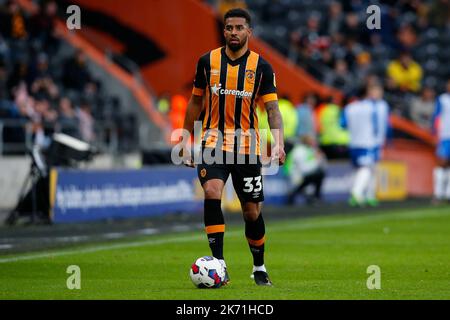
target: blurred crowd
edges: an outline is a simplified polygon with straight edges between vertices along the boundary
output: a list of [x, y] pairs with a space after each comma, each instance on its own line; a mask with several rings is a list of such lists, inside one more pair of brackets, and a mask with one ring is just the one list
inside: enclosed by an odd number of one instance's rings
[[[260, 37], [322, 82], [342, 91], [347, 98], [360, 94], [364, 87], [378, 78], [384, 85], [385, 97], [395, 113], [410, 119], [426, 129], [430, 128], [429, 124], [433, 110], [432, 105], [437, 94], [445, 90], [445, 84], [450, 75], [450, 0], [345, 0], [341, 1], [327, 0], [320, 1], [308, 0], [221, 0], [216, 4], [219, 11], [235, 5], [247, 8], [253, 16], [254, 34]], [[371, 30], [365, 25], [369, 15], [366, 10], [369, 5], [378, 5], [380, 9], [380, 20], [381, 28]]]
[[[283, 117], [288, 148], [291, 141], [301, 141], [305, 136], [314, 137], [327, 158], [347, 158], [348, 133], [340, 124], [341, 111], [349, 102], [363, 97], [366, 86], [377, 83], [384, 86], [384, 98], [388, 103], [392, 112], [409, 119], [425, 130], [432, 131], [432, 119], [437, 95], [446, 90], [446, 83], [450, 75], [450, 0], [339, 0], [209, 0], [221, 17], [229, 9], [237, 7], [248, 9], [252, 15], [253, 32], [325, 84], [339, 89], [344, 95], [343, 101], [338, 101], [331, 97], [320, 97], [313, 92], [306, 93], [299, 103], [286, 96], [280, 96], [279, 105]], [[160, 111], [169, 115], [173, 128], [180, 128], [188, 100], [180, 96], [161, 95], [159, 102]], [[369, 5], [379, 5], [381, 29], [369, 29], [365, 23], [369, 15], [366, 10]], [[259, 109], [260, 117], [264, 118], [264, 111]], [[264, 121], [260, 121], [260, 126], [264, 127]]]
[[120, 118], [120, 100], [116, 97], [105, 94], [100, 81], [93, 76], [88, 66], [88, 59], [84, 52], [66, 45], [56, 32], [55, 22], [60, 10], [56, 1], [46, 0], [37, 3], [37, 10], [31, 13], [20, 7], [17, 0], [0, 0], [0, 125], [0, 138], [3, 142], [3, 153], [24, 153], [26, 145], [36, 144], [44, 148], [48, 146], [53, 132], [61, 132], [90, 143], [108, 142], [109, 137], [103, 132], [115, 129], [126, 121]]

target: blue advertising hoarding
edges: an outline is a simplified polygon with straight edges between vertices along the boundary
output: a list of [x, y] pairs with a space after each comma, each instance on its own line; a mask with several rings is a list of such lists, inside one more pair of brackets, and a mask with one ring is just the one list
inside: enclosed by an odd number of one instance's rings
[[58, 169], [54, 188], [52, 215], [52, 221], [56, 223], [96, 220], [110, 218], [122, 218], [157, 215], [169, 212], [183, 212], [187, 213], [199, 211], [203, 206], [200, 197], [196, 196], [196, 174], [194, 170], [180, 167], [165, 167], [163, 168], [152, 168], [136, 170], [106, 170], [102, 171], [82, 170], [68, 170]]
[[[203, 194], [197, 178], [196, 170], [179, 166], [165, 166], [130, 170], [88, 170], [56, 169], [52, 172], [50, 192], [52, 206], [50, 215], [53, 223], [63, 223], [99, 220], [103, 219], [151, 216], [177, 212], [190, 213], [201, 213], [203, 206]], [[351, 185], [352, 175], [352, 167], [346, 163], [334, 163], [327, 166], [327, 175], [323, 187], [323, 196], [325, 201], [333, 202], [346, 200]], [[291, 187], [287, 178], [281, 171], [274, 175], [264, 176], [264, 186], [265, 204], [274, 205], [285, 205], [287, 195]], [[232, 188], [226, 188], [224, 205], [227, 209], [227, 203], [238, 201]], [[302, 201], [300, 196], [298, 202]]]

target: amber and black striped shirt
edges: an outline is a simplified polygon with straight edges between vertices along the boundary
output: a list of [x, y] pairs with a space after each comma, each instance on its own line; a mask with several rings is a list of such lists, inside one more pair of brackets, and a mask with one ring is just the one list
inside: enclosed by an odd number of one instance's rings
[[[249, 50], [241, 57], [235, 60], [229, 59], [225, 52], [225, 46], [211, 51], [201, 57], [198, 62], [194, 83], [193, 94], [200, 96], [206, 95], [205, 103], [202, 115], [203, 125], [202, 142], [203, 146], [212, 148], [220, 146], [223, 151], [245, 154], [254, 154], [261, 155], [256, 106], [259, 101], [266, 102], [277, 100], [275, 77], [272, 67], [258, 54]], [[221, 135], [222, 139], [218, 139]]]

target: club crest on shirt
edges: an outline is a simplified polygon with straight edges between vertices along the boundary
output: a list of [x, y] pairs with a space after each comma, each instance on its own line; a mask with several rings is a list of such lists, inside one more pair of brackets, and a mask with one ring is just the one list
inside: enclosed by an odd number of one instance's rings
[[205, 168], [203, 168], [200, 172], [201, 177], [203, 178], [206, 176], [206, 172], [207, 173]]
[[255, 71], [253, 70], [246, 70], [245, 75], [246, 73], [246, 78], [248, 82], [253, 84], [255, 80]]

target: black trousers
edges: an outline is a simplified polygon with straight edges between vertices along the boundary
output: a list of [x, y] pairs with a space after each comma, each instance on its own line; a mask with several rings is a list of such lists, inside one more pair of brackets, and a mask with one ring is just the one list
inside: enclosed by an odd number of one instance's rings
[[[314, 186], [314, 190], [313, 199], [321, 199], [321, 189], [323, 180], [325, 176], [325, 173], [323, 169], [320, 168], [312, 173], [305, 176], [301, 184], [294, 189], [288, 196], [288, 203], [290, 204], [294, 203], [296, 195], [300, 194], [304, 195], [304, 191], [307, 186], [312, 185]], [[309, 197], [307, 197], [307, 202], [313, 200]]]

